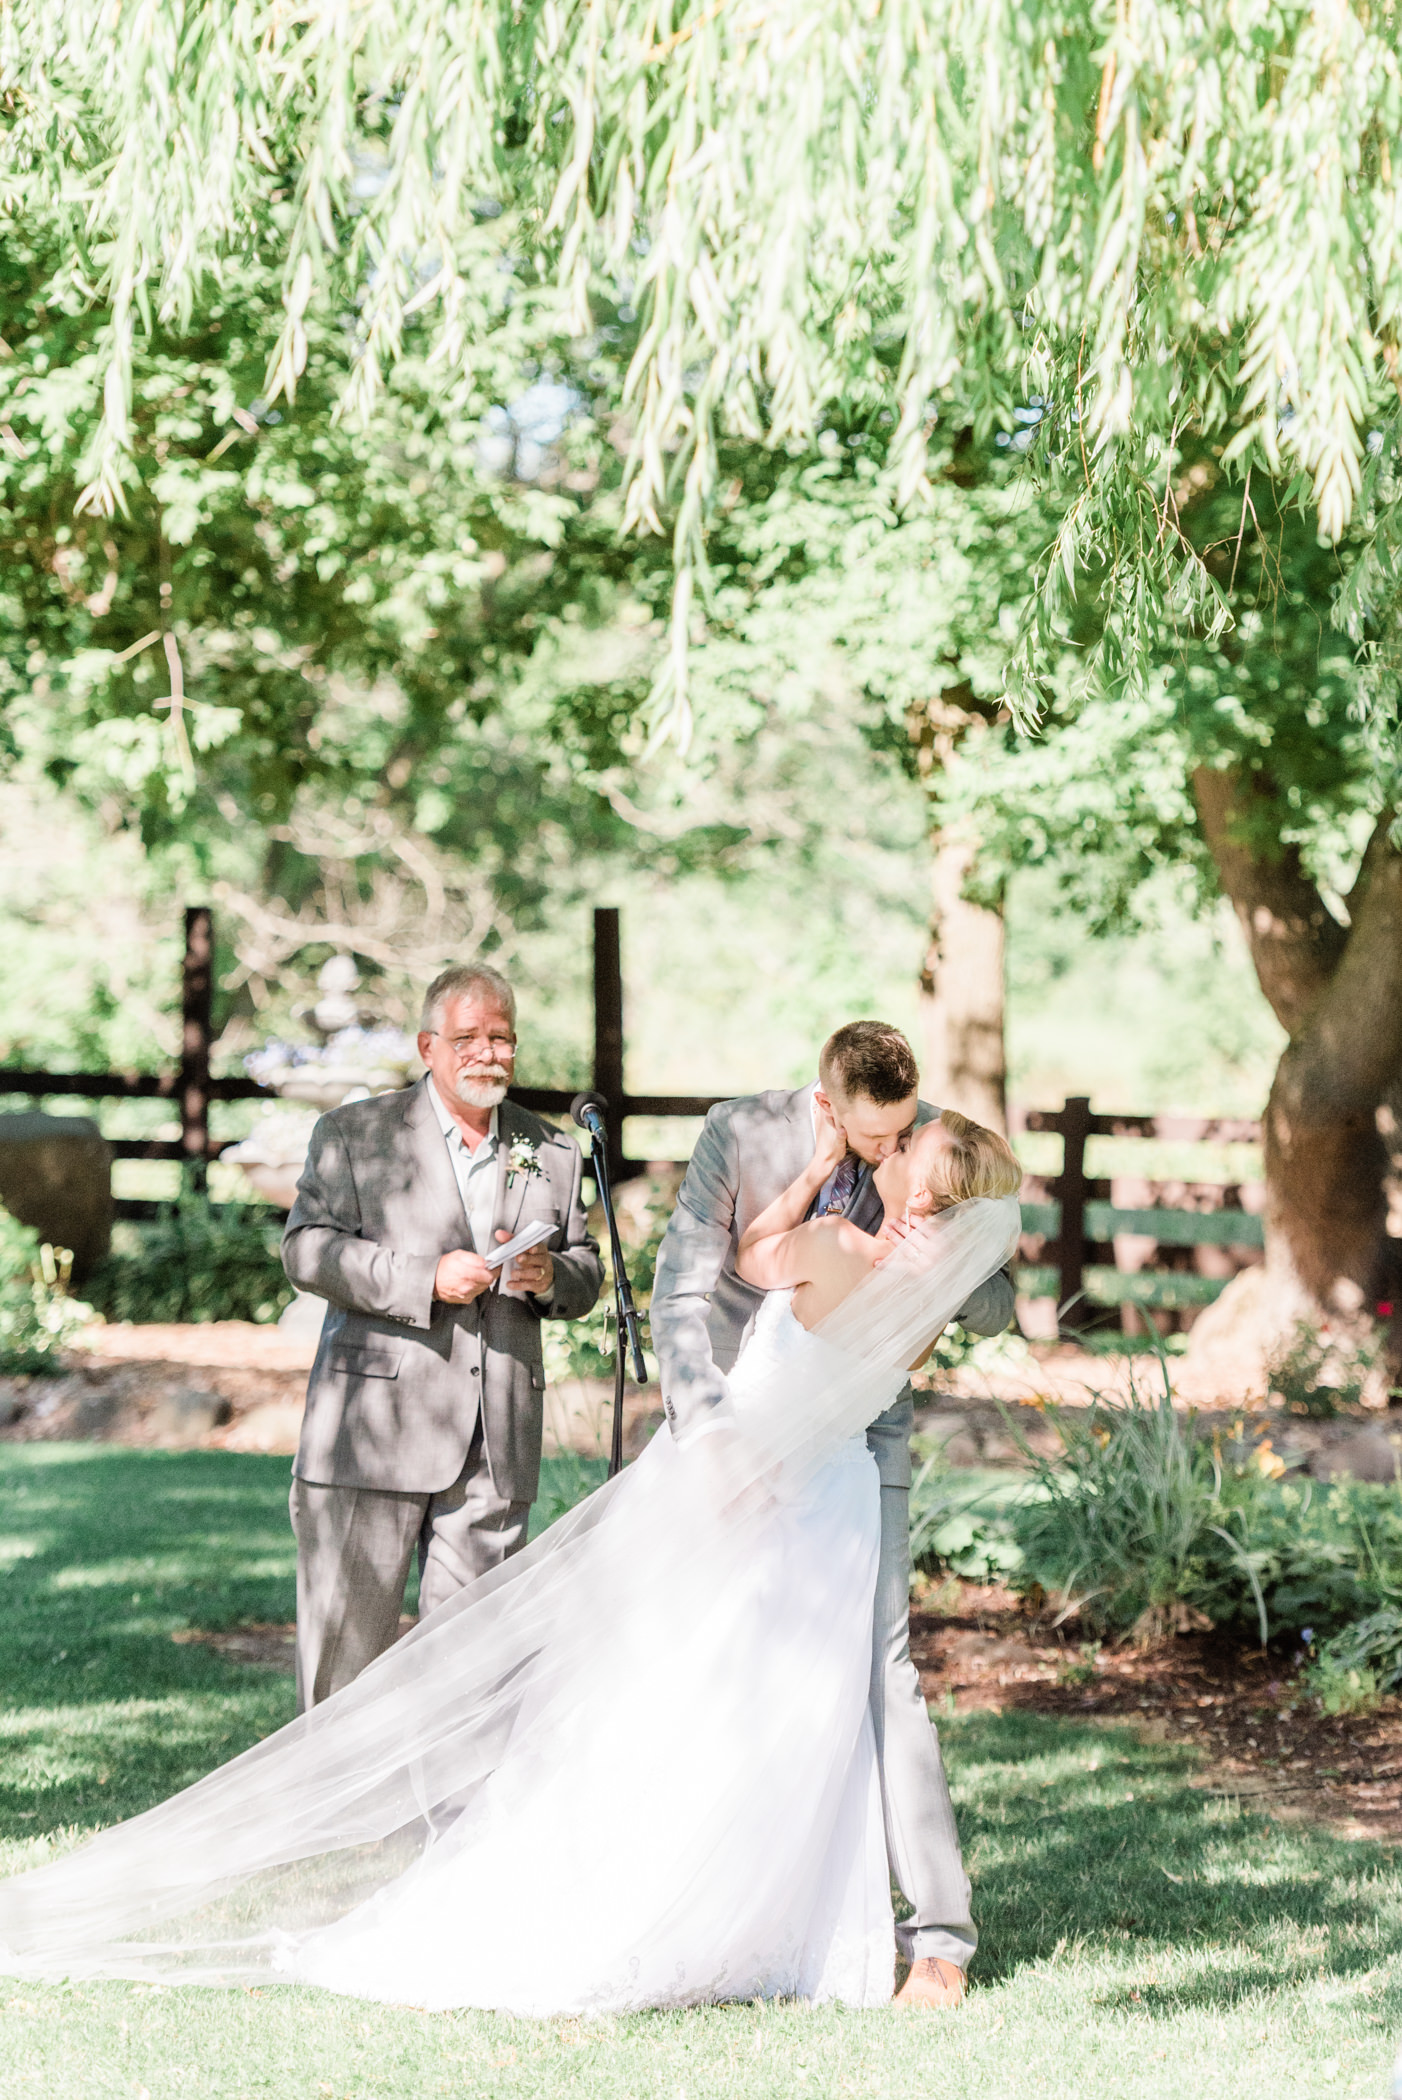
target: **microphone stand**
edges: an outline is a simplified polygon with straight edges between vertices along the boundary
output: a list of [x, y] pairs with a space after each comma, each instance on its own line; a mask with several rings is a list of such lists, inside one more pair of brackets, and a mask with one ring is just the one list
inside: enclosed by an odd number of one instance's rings
[[640, 1387], [648, 1382], [637, 1313], [621, 1247], [608, 1167], [606, 1134], [603, 1118], [608, 1105], [600, 1095], [577, 1096], [570, 1110], [573, 1118], [590, 1136], [592, 1169], [607, 1223], [614, 1286], [615, 1340], [615, 1388], [608, 1478], [616, 1477], [623, 1465], [623, 1408], [627, 1354], [631, 1354], [634, 1379]]

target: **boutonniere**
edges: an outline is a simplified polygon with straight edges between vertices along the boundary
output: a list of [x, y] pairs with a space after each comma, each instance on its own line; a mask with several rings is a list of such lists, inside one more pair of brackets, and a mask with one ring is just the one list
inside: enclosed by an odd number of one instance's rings
[[518, 1174], [529, 1178], [542, 1172], [535, 1145], [527, 1139], [517, 1139], [512, 1144], [508, 1157], [507, 1186], [512, 1186]]

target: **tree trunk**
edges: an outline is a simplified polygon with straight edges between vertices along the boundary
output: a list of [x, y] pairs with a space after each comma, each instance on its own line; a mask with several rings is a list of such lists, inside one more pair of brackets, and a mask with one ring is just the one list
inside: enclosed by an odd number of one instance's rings
[[[1257, 1347], [1265, 1365], [1287, 1348], [1300, 1322], [1328, 1328], [1350, 1345], [1364, 1341], [1379, 1301], [1396, 1301], [1397, 1244], [1386, 1236], [1388, 1155], [1379, 1128], [1380, 1111], [1402, 1072], [1402, 858], [1390, 843], [1391, 809], [1380, 818], [1348, 902], [1347, 926], [1330, 912], [1294, 848], [1269, 837], [1273, 802], [1268, 781], [1203, 768], [1192, 779], [1199, 815], [1223, 884], [1245, 932], [1262, 989], [1291, 1037], [1276, 1072], [1264, 1116], [1266, 1262], [1264, 1274], [1248, 1272], [1230, 1287], [1243, 1311], [1249, 1303]], [[1194, 1328], [1190, 1355], [1204, 1357], [1233, 1324], [1226, 1294]]]
[[976, 858], [971, 842], [936, 830], [933, 836], [931, 936], [921, 977], [921, 1005], [925, 1053], [923, 1083], [927, 1096], [941, 1107], [952, 1107], [1001, 1132], [1006, 1130], [1006, 1072], [1004, 1022], [1004, 923], [1002, 910], [974, 902], [963, 894]]
[[907, 725], [917, 771], [929, 797], [931, 868], [931, 931], [920, 979], [923, 1046], [922, 1091], [937, 1106], [954, 1108], [1003, 1133], [1006, 1129], [1004, 930], [1002, 900], [992, 907], [973, 901], [965, 893], [976, 863], [977, 841], [940, 823], [938, 795], [943, 773], [956, 749], [986, 726], [990, 714], [965, 680], [944, 687], [909, 711]]

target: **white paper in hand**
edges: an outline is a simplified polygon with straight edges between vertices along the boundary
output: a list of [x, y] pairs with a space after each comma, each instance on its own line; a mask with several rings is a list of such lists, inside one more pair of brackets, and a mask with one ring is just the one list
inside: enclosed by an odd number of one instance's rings
[[527, 1225], [511, 1239], [500, 1243], [485, 1253], [482, 1257], [488, 1266], [495, 1267], [506, 1263], [550, 1237], [556, 1228], [554, 1220], [537, 1219]]
[[485, 1254], [484, 1258], [488, 1265], [500, 1269], [498, 1289], [502, 1297], [524, 1299], [531, 1294], [525, 1285], [512, 1280], [509, 1264], [517, 1257], [549, 1237], [555, 1229], [554, 1221], [538, 1219], [527, 1225], [508, 1241], [502, 1242]]

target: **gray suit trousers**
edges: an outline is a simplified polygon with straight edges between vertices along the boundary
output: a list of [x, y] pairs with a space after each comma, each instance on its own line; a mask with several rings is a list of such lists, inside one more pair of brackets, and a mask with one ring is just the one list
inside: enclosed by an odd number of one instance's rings
[[300, 1714], [348, 1684], [396, 1640], [410, 1565], [417, 1552], [420, 1575], [419, 1616], [424, 1617], [469, 1583], [498, 1566], [526, 1543], [530, 1504], [500, 1497], [488, 1469], [479, 1425], [458, 1481], [435, 1494], [318, 1484], [294, 1476], [289, 1510], [297, 1543], [297, 1709]]
[[897, 1925], [897, 1939], [908, 1960], [939, 1957], [966, 1968], [978, 1941], [970, 1910], [970, 1883], [963, 1869], [956, 1825], [936, 1731], [927, 1710], [909, 1645], [909, 1489], [884, 1483], [881, 1489], [881, 1542], [877, 1578], [870, 1706], [876, 1739], [888, 1855], [894, 1878], [914, 1914]]

